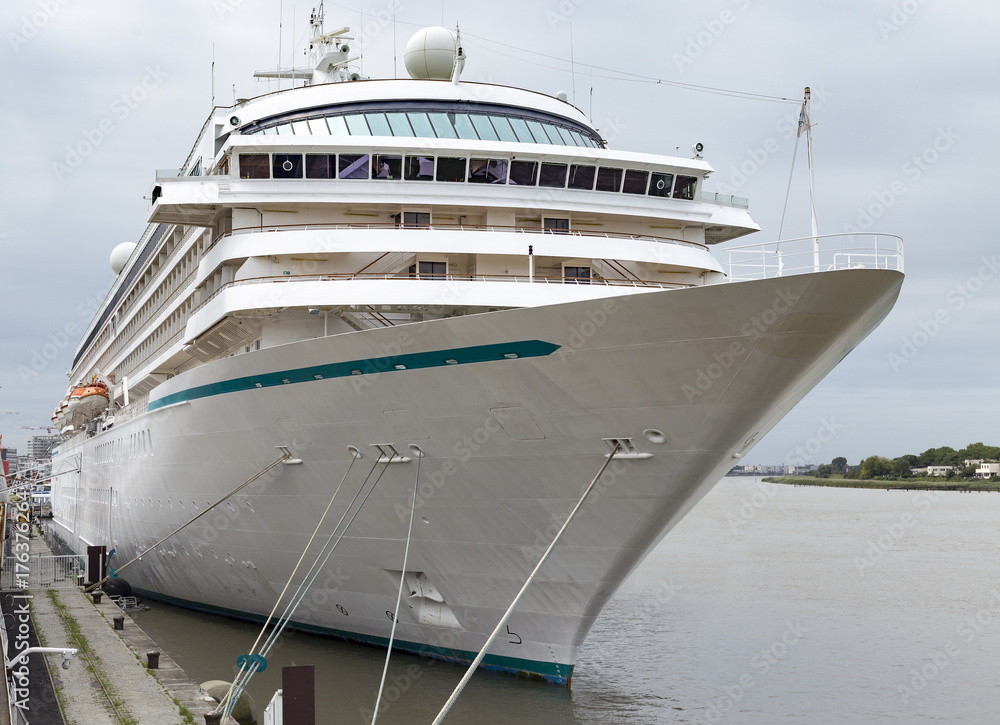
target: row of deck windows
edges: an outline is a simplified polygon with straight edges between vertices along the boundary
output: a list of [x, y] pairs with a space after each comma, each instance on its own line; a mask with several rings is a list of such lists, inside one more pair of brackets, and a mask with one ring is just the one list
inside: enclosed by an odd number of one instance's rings
[[691, 200], [695, 198], [697, 177], [632, 169], [522, 160], [382, 154], [352, 154], [240, 153], [239, 158], [239, 174], [241, 179], [370, 179], [481, 183], [593, 190]]
[[550, 123], [511, 116], [489, 114], [409, 111], [405, 112], [377, 112], [344, 114], [280, 124], [260, 130], [248, 129], [244, 134], [285, 135], [379, 136], [460, 139], [547, 144], [600, 148], [601, 144], [595, 139], [575, 129]]

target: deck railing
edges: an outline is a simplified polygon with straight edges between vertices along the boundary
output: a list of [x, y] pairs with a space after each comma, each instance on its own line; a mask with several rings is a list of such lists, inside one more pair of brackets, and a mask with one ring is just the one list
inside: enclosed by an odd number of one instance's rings
[[744, 281], [824, 271], [861, 268], [870, 269], [888, 269], [902, 272], [904, 268], [903, 241], [899, 236], [885, 234], [862, 233], [858, 234], [833, 234], [776, 241], [728, 248], [719, 250], [718, 255], [722, 260], [730, 282]]
[[379, 230], [398, 229], [416, 232], [425, 231], [467, 231], [497, 233], [512, 233], [530, 235], [546, 234], [615, 240], [628, 240], [663, 243], [702, 249], [707, 247], [703, 244], [687, 240], [644, 234], [635, 234], [591, 231], [578, 229], [560, 230], [550, 230], [539, 227], [457, 224], [412, 225], [392, 222], [394, 223], [326, 223], [275, 225], [271, 224], [261, 226], [241, 227], [223, 233], [216, 237], [206, 251], [212, 248], [222, 239], [243, 234], [255, 234], [265, 232], [301, 231], [320, 230], [324, 231], [337, 230]]

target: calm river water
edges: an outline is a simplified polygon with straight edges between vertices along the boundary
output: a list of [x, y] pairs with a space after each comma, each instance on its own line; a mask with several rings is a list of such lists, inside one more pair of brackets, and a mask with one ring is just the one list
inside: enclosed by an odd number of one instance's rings
[[[459, 724], [751, 723], [755, 724], [882, 723], [997, 723], [1000, 711], [1000, 494], [929, 493], [777, 486], [728, 477], [658, 546], [607, 606], [585, 643], [570, 690], [487, 672], [474, 677], [445, 722]], [[319, 723], [368, 723], [384, 660], [384, 651], [300, 634], [290, 635], [249, 689], [261, 711], [280, 684], [280, 667], [291, 663], [316, 665]], [[232, 679], [236, 655], [246, 651], [259, 630], [253, 625], [152, 603], [152, 610], [134, 615], [139, 623], [195, 680]], [[386, 692], [395, 697], [378, 717], [382, 724], [430, 723], [462, 675], [464, 668], [394, 653], [389, 677], [419, 672], [411, 687]]]

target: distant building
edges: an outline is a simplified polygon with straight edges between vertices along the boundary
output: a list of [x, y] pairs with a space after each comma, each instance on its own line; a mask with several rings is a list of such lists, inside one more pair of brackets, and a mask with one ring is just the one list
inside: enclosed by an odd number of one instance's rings
[[947, 476], [949, 472], [956, 472], [954, 466], [927, 466], [927, 476]]
[[35, 461], [41, 461], [51, 458], [51, 449], [65, 438], [60, 435], [50, 435], [46, 436], [35, 436], [29, 439], [27, 446], [27, 454], [29, 458]]
[[984, 461], [978, 466], [976, 473], [976, 478], [988, 479], [993, 476], [1000, 476], [1000, 462], [992, 462]]
[[962, 461], [965, 468], [972, 467], [977, 467], [986, 462], [985, 459], [966, 459]]

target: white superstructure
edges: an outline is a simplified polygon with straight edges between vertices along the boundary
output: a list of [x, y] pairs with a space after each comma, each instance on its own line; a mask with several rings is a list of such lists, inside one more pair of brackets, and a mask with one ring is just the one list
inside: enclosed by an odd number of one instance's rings
[[346, 28], [327, 35], [314, 17], [313, 70], [281, 72], [309, 84], [214, 110], [180, 170], [156, 175], [149, 227], [132, 250], [115, 248], [116, 282], [76, 351], [71, 383], [98, 378], [109, 385], [111, 406], [57, 449], [52, 510], [59, 530], [72, 546], [108, 545], [124, 563], [289, 450], [302, 465], [283, 465], [143, 558], [123, 575], [144, 594], [210, 611], [260, 619], [270, 611], [334, 489], [359, 453], [331, 513], [337, 520], [357, 492], [374, 488], [294, 619], [297, 627], [378, 644], [389, 637], [418, 460], [419, 497], [396, 645], [446, 659], [471, 660], [613, 445], [622, 444], [621, 453], [485, 660], [485, 665], [568, 683], [579, 647], [595, 617], [626, 576], [700, 497], [889, 312], [901, 285], [902, 250], [895, 238], [869, 236], [821, 238], [733, 249], [720, 262], [709, 247], [757, 231], [744, 200], [707, 194], [702, 188], [711, 168], [705, 160], [611, 150], [579, 110], [558, 98], [515, 88], [461, 81], [462, 53], [442, 63], [443, 28], [422, 34], [407, 46], [407, 65], [426, 78], [360, 81], [353, 72]]

